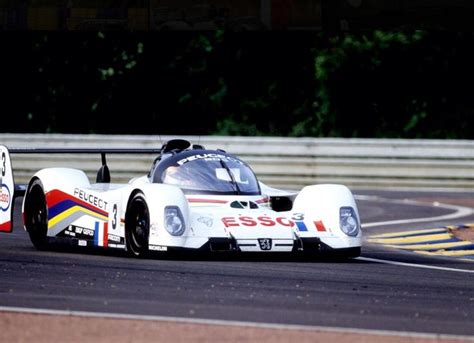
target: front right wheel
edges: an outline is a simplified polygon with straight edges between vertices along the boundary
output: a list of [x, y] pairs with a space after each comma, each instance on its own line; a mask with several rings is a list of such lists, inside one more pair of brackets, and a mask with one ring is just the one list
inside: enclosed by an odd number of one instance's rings
[[128, 203], [125, 219], [126, 250], [133, 256], [138, 257], [142, 257], [146, 255], [148, 251], [148, 245], [150, 221], [148, 207], [145, 199], [142, 193], [136, 193]]

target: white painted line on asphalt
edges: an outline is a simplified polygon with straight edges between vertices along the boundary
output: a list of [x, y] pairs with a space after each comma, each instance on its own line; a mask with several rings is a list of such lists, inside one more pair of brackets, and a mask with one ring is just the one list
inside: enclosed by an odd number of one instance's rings
[[[472, 208], [435, 202], [431, 204], [407, 199], [403, 200], [382, 198], [375, 196], [369, 196], [359, 195], [354, 197], [359, 200], [374, 201], [393, 203], [420, 206], [428, 206], [439, 207], [452, 210], [456, 212], [446, 215], [411, 219], [395, 220], [389, 221], [368, 223], [362, 224], [362, 228], [374, 227], [388, 225], [405, 224], [422, 222], [439, 221], [443, 220], [456, 219], [472, 215], [474, 211]], [[435, 266], [401, 262], [363, 257], [358, 257], [357, 260], [387, 264], [410, 267], [457, 272], [474, 274], [474, 270], [461, 269]]]
[[[474, 336], [470, 336], [439, 334], [416, 332], [403, 332], [384, 330], [377, 330], [319, 326], [265, 323], [236, 321], [216, 320], [197, 318], [175, 317], [127, 314], [62, 310], [40, 309], [16, 307], [0, 306], [0, 312], [10, 312], [49, 315], [59, 315], [98, 318], [155, 321], [172, 322], [188, 324], [197, 324], [242, 327], [268, 329], [300, 330], [309, 331], [319, 331], [335, 333], [360, 334], [412, 338], [417, 338], [439, 340], [444, 339], [451, 340], [474, 341]], [[470, 215], [474, 213], [473, 209], [466, 207], [437, 203], [433, 203], [432, 206], [440, 207], [456, 211], [451, 214], [441, 216], [368, 223], [364, 224], [363, 227], [372, 227], [386, 225], [390, 225], [453, 219], [459, 218]], [[474, 273], [474, 270], [459, 269], [408, 263], [362, 257], [356, 259], [364, 261], [403, 266], [448, 271], [467, 273]], [[356, 196], [357, 199], [362, 200], [386, 202], [420, 206], [430, 206], [430, 204], [409, 200], [398, 200], [367, 196]]]
[[400, 204], [404, 205], [423, 206], [429, 206], [436, 207], [453, 210], [455, 212], [446, 215], [430, 217], [397, 220], [378, 222], [366, 223], [362, 223], [362, 228], [366, 228], [380, 226], [395, 225], [413, 223], [448, 220], [452, 219], [456, 219], [469, 216], [474, 214], [474, 210], [472, 208], [461, 206], [446, 204], [436, 202], [431, 204], [418, 201], [405, 199], [406, 200], [401, 200], [382, 198], [374, 196], [362, 196], [358, 195], [354, 197], [359, 200], [374, 201]]
[[380, 263], [393, 265], [410, 267], [427, 269], [447, 271], [466, 273], [474, 274], [474, 270], [443, 267], [428, 265], [418, 264], [412, 263], [402, 262], [387, 260], [378, 259], [365, 257], [359, 257], [355, 258], [355, 259], [363, 261]]
[[442, 334], [415, 332], [403, 332], [384, 330], [358, 329], [337, 327], [314, 326], [308, 325], [277, 324], [273, 323], [260, 323], [228, 320], [221, 320], [194, 318], [145, 315], [140, 315], [117, 313], [91, 312], [83, 311], [61, 310], [44, 309], [16, 307], [0, 306], [0, 312], [9, 312], [31, 314], [71, 316], [95, 318], [153, 321], [172, 322], [186, 324], [194, 324], [224, 326], [243, 327], [265, 329], [273, 329], [313, 331], [320, 331], [334, 333], [357, 334], [369, 335], [431, 339], [436, 340], [445, 339], [469, 341], [474, 341], [474, 336], [469, 336]]

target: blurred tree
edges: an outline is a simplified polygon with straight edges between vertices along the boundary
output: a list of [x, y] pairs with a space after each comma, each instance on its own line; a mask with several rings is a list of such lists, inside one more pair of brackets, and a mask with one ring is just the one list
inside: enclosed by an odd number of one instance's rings
[[0, 71], [3, 77], [0, 95], [4, 117], [2, 132], [51, 132], [204, 135], [208, 134], [302, 136], [473, 138], [474, 102], [469, 85], [474, 77], [474, 34], [469, 32], [425, 31], [408, 30], [341, 33], [329, 36], [312, 32], [294, 32], [286, 31], [237, 33], [218, 30], [206, 32], [77, 32], [20, 32], [13, 34], [0, 34], [0, 42], [5, 48], [0, 57]]
[[474, 107], [474, 99], [468, 96], [465, 85], [474, 75], [474, 68], [470, 61], [474, 56], [472, 45], [474, 38], [472, 33], [434, 32], [430, 31], [392, 32], [373, 31], [369, 33], [340, 35], [330, 39], [320, 48], [315, 50], [315, 72], [317, 83], [316, 114], [307, 120], [307, 134], [318, 136], [377, 137], [472, 138], [474, 133], [468, 133], [465, 129], [474, 123], [470, 113]]

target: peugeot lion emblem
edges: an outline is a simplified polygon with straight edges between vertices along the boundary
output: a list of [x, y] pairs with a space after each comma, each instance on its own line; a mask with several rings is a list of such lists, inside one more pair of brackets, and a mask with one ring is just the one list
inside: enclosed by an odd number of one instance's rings
[[271, 250], [272, 246], [272, 240], [267, 238], [263, 239], [258, 239], [258, 240], [260, 247], [261, 250]]

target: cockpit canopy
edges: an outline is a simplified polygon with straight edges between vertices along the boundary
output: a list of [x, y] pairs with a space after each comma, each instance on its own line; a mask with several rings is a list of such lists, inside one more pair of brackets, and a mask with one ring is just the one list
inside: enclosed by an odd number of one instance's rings
[[156, 163], [150, 176], [153, 183], [161, 183], [175, 185], [179, 187], [186, 193], [211, 194], [261, 195], [260, 187], [255, 175], [249, 166], [239, 159], [231, 155], [221, 151], [198, 149], [194, 149], [175, 153], [163, 154], [160, 161]]

